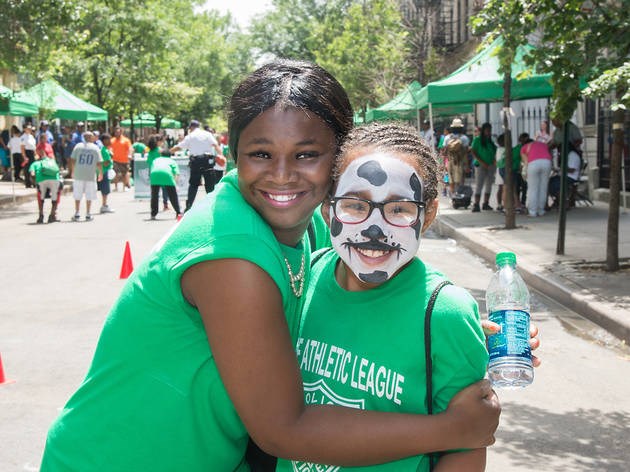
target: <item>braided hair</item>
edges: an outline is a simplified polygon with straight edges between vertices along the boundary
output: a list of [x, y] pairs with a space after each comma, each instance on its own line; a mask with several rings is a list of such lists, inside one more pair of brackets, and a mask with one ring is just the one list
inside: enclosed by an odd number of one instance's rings
[[419, 173], [423, 180], [423, 197], [425, 201], [431, 201], [437, 197], [438, 174], [438, 162], [435, 154], [427, 143], [419, 137], [416, 129], [407, 125], [390, 121], [391, 122], [373, 122], [353, 129], [346, 138], [335, 161], [333, 169], [333, 179], [335, 183], [339, 178], [346, 165], [346, 160], [349, 155], [359, 150], [364, 151], [373, 151], [392, 152], [398, 155], [412, 158], [414, 166]]

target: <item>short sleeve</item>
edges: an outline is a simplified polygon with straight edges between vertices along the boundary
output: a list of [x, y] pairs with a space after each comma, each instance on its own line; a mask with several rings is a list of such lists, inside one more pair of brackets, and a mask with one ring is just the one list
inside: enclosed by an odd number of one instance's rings
[[488, 360], [485, 338], [481, 327], [479, 313], [477, 304], [468, 291], [462, 288], [454, 286], [447, 286], [442, 289], [436, 301], [431, 324], [432, 338], [433, 384], [434, 412], [444, 411], [452, 397], [461, 390], [475, 382], [484, 378]]

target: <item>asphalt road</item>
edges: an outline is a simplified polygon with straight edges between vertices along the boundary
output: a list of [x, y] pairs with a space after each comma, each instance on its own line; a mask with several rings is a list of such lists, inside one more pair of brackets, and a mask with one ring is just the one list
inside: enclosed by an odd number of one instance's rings
[[[2, 242], [2, 272], [0, 316], [0, 351], [6, 376], [16, 382], [0, 386], [0, 471], [37, 471], [47, 429], [69, 396], [80, 383], [87, 369], [104, 319], [124, 282], [118, 278], [126, 241], [130, 243], [133, 261], [136, 265], [175, 223], [173, 210], [160, 213], [157, 221], [149, 220], [149, 201], [134, 201], [132, 191], [111, 194], [110, 205], [117, 210], [114, 214], [96, 215], [93, 222], [70, 222], [74, 203], [69, 195], [62, 197], [59, 214], [63, 222], [36, 226], [36, 202], [0, 210], [0, 235]], [[497, 443], [490, 450], [487, 470], [491, 472], [518, 471], [627, 471], [630, 457], [630, 350], [600, 329], [545, 297], [533, 293], [532, 315], [541, 330], [543, 366], [537, 369], [534, 384], [522, 390], [500, 392], [503, 410]], [[469, 289], [480, 302], [481, 312], [486, 314], [482, 296], [492, 271], [485, 263], [451, 240], [440, 239], [430, 232], [421, 243], [420, 256], [447, 274], [457, 283]]]

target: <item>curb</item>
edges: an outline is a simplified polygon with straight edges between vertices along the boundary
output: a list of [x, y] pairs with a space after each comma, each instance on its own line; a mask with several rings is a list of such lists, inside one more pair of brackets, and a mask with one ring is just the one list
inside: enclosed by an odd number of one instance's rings
[[[550, 277], [545, 277], [538, 267], [521, 259], [518, 264], [521, 275], [528, 285], [555, 301], [595, 323], [626, 343], [630, 345], [630, 325], [627, 312], [612, 307], [598, 300], [592, 295], [585, 295], [573, 290], [565, 285]], [[512, 249], [498, 244], [490, 239], [476, 238], [462, 231], [445, 216], [438, 216], [436, 220], [439, 234], [454, 239], [477, 255], [491, 264], [495, 262], [495, 253], [503, 251], [511, 251]]]
[[[27, 203], [36, 200], [37, 196], [37, 192], [34, 188], [32, 192], [24, 193], [15, 195], [15, 205], [19, 205], [23, 203]], [[13, 195], [5, 195], [0, 196], [0, 209], [10, 207], [14, 205], [13, 199]], [[72, 180], [65, 180], [64, 185], [62, 189], [62, 195], [71, 194], [72, 192]]]

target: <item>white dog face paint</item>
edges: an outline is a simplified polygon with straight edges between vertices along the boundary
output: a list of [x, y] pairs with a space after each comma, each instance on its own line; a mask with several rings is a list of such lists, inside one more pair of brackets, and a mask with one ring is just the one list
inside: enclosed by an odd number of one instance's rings
[[[402, 227], [392, 225], [385, 220], [381, 211], [375, 207], [367, 220], [357, 224], [343, 223], [336, 219], [332, 206], [330, 212], [330, 225], [332, 245], [341, 258], [358, 279], [366, 283], [379, 284], [389, 279], [401, 268], [414, 257], [419, 247], [424, 214], [422, 210], [418, 222], [412, 226]], [[340, 176], [334, 197], [353, 196], [379, 203], [392, 200], [404, 200], [423, 201], [423, 186], [421, 178], [413, 167], [392, 154], [385, 152], [379, 152], [354, 159]]]

